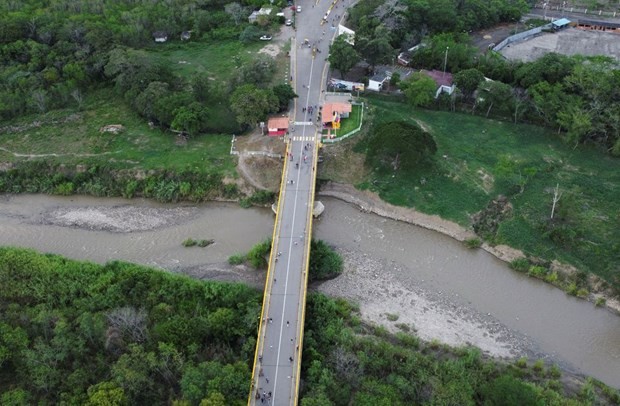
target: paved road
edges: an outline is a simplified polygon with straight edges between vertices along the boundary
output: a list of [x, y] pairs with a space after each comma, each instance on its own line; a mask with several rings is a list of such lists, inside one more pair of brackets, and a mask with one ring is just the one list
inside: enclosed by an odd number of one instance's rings
[[[337, 26], [336, 15], [340, 17], [345, 12], [341, 0], [334, 7], [331, 0], [320, 0], [316, 3], [305, 0], [295, 3], [303, 8], [296, 16], [296, 30], [293, 35], [291, 49], [291, 71], [295, 90], [299, 96], [291, 113], [292, 122], [288, 139], [288, 154], [284, 168], [276, 221], [274, 228], [274, 238], [265, 290], [261, 322], [259, 330], [251, 393], [249, 397], [249, 404], [280, 405], [297, 405], [307, 281], [307, 270], [312, 221], [312, 211], [316, 173], [316, 162], [320, 138], [317, 119], [325, 82], [326, 66], [329, 44]], [[328, 9], [330, 14], [326, 24], [320, 24]], [[311, 47], [303, 44], [306, 38]], [[312, 105], [313, 114], [308, 113]]]

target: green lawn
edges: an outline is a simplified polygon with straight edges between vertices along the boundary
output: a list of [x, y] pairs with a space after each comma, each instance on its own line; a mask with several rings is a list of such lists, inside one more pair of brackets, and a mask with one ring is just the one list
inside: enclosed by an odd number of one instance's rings
[[[172, 133], [149, 128], [147, 122], [136, 114], [122, 101], [118, 101], [113, 91], [104, 89], [90, 96], [83, 111], [58, 110], [44, 115], [37, 115], [23, 117], [12, 125], [26, 125], [38, 120], [42, 124], [37, 127], [26, 128], [22, 130], [3, 133], [0, 142], [0, 147], [19, 154], [44, 154], [37, 158], [69, 165], [82, 164], [90, 165], [103, 164], [116, 168], [161, 169], [177, 170], [186, 169], [195, 169], [206, 172], [214, 170], [231, 176], [235, 174], [235, 163], [229, 154], [230, 143], [231, 139], [230, 135], [203, 135], [191, 138], [184, 144], [177, 143], [177, 137]], [[126, 130], [118, 134], [100, 133], [99, 128], [110, 124], [122, 124]], [[0, 151], [0, 162], [12, 162], [28, 159], [27, 157], [17, 157], [7, 151]], [[84, 154], [94, 154], [94, 156], [79, 156]], [[55, 157], [49, 154], [59, 154]]]
[[[414, 207], [424, 212], [436, 214], [466, 226], [471, 225], [470, 215], [484, 208], [490, 200], [501, 194], [509, 196], [514, 215], [501, 223], [493, 242], [506, 244], [522, 249], [529, 254], [546, 258], [567, 261], [584, 270], [591, 271], [611, 281], [619, 277], [620, 263], [620, 161], [590, 147], [570, 148], [555, 133], [539, 127], [513, 124], [470, 115], [414, 109], [405, 104], [372, 98], [371, 113], [375, 120], [393, 120], [418, 121], [432, 133], [439, 147], [434, 165], [413, 173], [380, 173], [376, 170], [359, 186], [377, 191], [385, 200], [398, 205]], [[563, 237], [554, 241], [543, 234], [550, 215], [552, 201], [552, 190], [557, 183], [563, 193], [556, 214], [561, 220]], [[363, 140], [357, 148], [361, 150], [364, 146]], [[520, 194], [520, 185], [525, 185]]]
[[149, 51], [169, 62], [175, 73], [183, 77], [187, 77], [196, 72], [205, 72], [217, 79], [228, 80], [241, 65], [251, 59], [264, 44], [258, 42], [245, 45], [236, 40], [225, 40], [210, 42], [195, 42], [181, 43], [175, 42], [162, 44]]
[[[360, 124], [362, 117], [362, 105], [352, 105], [352, 111], [348, 118], [343, 118], [341, 124], [341, 128], [336, 131], [337, 138], [345, 135], [358, 128]], [[326, 134], [329, 132], [323, 129], [322, 134]]]

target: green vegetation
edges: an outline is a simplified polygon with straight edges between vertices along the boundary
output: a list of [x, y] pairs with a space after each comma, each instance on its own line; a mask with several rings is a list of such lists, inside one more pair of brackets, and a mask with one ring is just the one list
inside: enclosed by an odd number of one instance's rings
[[273, 203], [275, 199], [275, 195], [273, 192], [265, 190], [259, 190], [248, 197], [240, 199], [239, 202], [240, 205], [245, 208], [248, 208], [254, 205], [260, 206], [264, 206], [269, 205]]
[[3, 404], [10, 404], [9, 399], [23, 398], [26, 404], [46, 403], [99, 404], [103, 400], [117, 399], [118, 404], [164, 404], [173, 399], [184, 399], [194, 404], [216, 392], [223, 397], [227, 405], [245, 404], [251, 371], [247, 361], [253, 357], [261, 295], [246, 286], [197, 281], [145, 267], [113, 261], [104, 266], [69, 260], [53, 255], [41, 255], [28, 250], [0, 248], [0, 355], [0, 391]]
[[[309, 274], [309, 281], [332, 279], [342, 273], [344, 263], [342, 257], [332, 248], [323, 241], [313, 239], [311, 242], [310, 251]], [[271, 239], [267, 239], [253, 246], [247, 254], [236, 254], [230, 257], [228, 261], [231, 265], [238, 265], [246, 261], [250, 263], [253, 267], [258, 269], [267, 267], [267, 262], [271, 248]]]
[[195, 240], [191, 238], [188, 238], [181, 243], [185, 247], [192, 247], [196, 246], [201, 247], [206, 247], [214, 243], [214, 240], [210, 239]]
[[362, 113], [363, 105], [352, 105], [352, 110], [348, 118], [342, 120], [341, 124], [341, 128], [337, 132], [337, 136], [345, 135], [357, 129], [360, 125], [362, 118]]
[[376, 173], [390, 174], [401, 171], [409, 172], [431, 162], [433, 156], [437, 150], [437, 145], [431, 135], [418, 126], [415, 122], [399, 121], [376, 121], [368, 135], [366, 154], [366, 164], [372, 167]]
[[[616, 198], [620, 191], [620, 162], [593, 148], [574, 148], [566, 145], [553, 134], [542, 128], [483, 119], [469, 115], [411, 109], [405, 104], [378, 98], [371, 98], [371, 114], [375, 125], [400, 121], [422, 126], [431, 133], [437, 144], [437, 159], [412, 169], [401, 166], [397, 169], [373, 166], [371, 174], [359, 187], [375, 190], [384, 200], [397, 205], [413, 207], [427, 213], [436, 214], [466, 226], [472, 226], [472, 213], [480, 213], [474, 225], [479, 224], [483, 239], [495, 244], [506, 244], [523, 250], [528, 256], [543, 258], [546, 268], [553, 259], [572, 264], [582, 271], [594, 273], [616, 288], [620, 288], [618, 244], [620, 237], [620, 200]], [[375, 148], [370, 148], [372, 133], [357, 144], [355, 150], [375, 154]], [[561, 195], [555, 209], [554, 218], [550, 219], [555, 187], [558, 183]], [[587, 286], [587, 278], [577, 275], [573, 281], [579, 288]], [[521, 271], [529, 272], [529, 265]]]
[[471, 238], [464, 241], [466, 247], [471, 249], [478, 248], [482, 245], [482, 240], [478, 238]]
[[312, 239], [310, 249], [309, 273], [308, 276], [310, 281], [331, 279], [341, 274], [343, 270], [343, 259], [337, 252], [323, 241]]
[[[260, 293], [242, 285], [199, 281], [157, 270], [125, 263], [113, 262], [103, 266], [15, 248], [0, 248], [0, 399], [2, 404], [165, 404], [170, 403], [243, 405], [247, 400], [260, 306]], [[537, 364], [516, 368], [497, 362], [483, 360], [478, 350], [467, 348], [453, 350], [441, 345], [426, 344], [403, 331], [392, 337], [387, 330], [360, 325], [352, 304], [313, 294], [308, 296], [303, 353], [301, 405], [456, 404], [491, 404], [498, 399], [510, 399], [516, 404], [614, 404], [620, 400], [619, 392], [592, 380], [567, 392], [557, 380], [560, 370], [552, 366], [546, 375]]]
[[218, 173], [207, 173], [196, 170], [182, 170], [178, 172], [152, 171], [147, 175], [140, 171], [123, 171], [107, 166], [96, 166], [70, 169], [60, 164], [46, 163], [42, 161], [26, 161], [18, 164], [12, 169], [0, 172], [0, 193], [35, 193], [66, 194], [70, 191], [75, 193], [106, 197], [121, 196], [127, 198], [141, 196], [163, 202], [175, 202], [181, 200], [201, 201], [223, 196], [230, 198], [239, 196], [235, 184], [225, 184], [222, 175]]

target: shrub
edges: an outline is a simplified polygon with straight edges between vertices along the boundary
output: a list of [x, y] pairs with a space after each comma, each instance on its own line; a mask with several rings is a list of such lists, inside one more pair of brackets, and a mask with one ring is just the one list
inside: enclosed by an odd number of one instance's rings
[[267, 264], [267, 260], [266, 258], [269, 253], [271, 249], [271, 238], [269, 238], [253, 246], [247, 254], [246, 258], [251, 265], [255, 268], [266, 268]]
[[527, 367], [527, 361], [528, 361], [527, 357], [522, 357], [515, 361], [515, 365], [520, 368], [523, 369]]
[[540, 266], [538, 266], [534, 265], [529, 268], [528, 275], [531, 276], [541, 279], [549, 272], [547, 268]]
[[578, 292], [578, 288], [576, 283], [575, 282], [571, 282], [566, 288], [566, 292], [571, 295], [576, 296]]
[[585, 288], [580, 288], [576, 293], [577, 296], [581, 298], [585, 298], [589, 295], [589, 291]]
[[555, 364], [548, 369], [548, 374], [552, 377], [556, 379], [560, 378], [562, 374], [561, 369]]
[[198, 241], [197, 244], [200, 247], [206, 247], [214, 243], [214, 240], [212, 239], [206, 239], [208, 240], [203, 239]]
[[185, 247], [189, 247], [196, 246], [198, 242], [197, 241], [190, 238], [188, 238], [182, 242], [182, 245]]
[[544, 280], [549, 283], [554, 283], [558, 280], [558, 276], [557, 272], [554, 271], [545, 275]]
[[235, 254], [231, 256], [230, 256], [228, 260], [229, 264], [232, 265], [239, 265], [243, 263], [246, 259], [245, 255], [241, 254]]
[[311, 240], [309, 271], [309, 281], [330, 279], [335, 277], [342, 273], [343, 267], [343, 259], [338, 253], [321, 240]]
[[400, 316], [396, 314], [386, 313], [386, 316], [388, 320], [393, 322], [398, 320], [399, 317]]
[[477, 238], [471, 238], [464, 241], [466, 247], [471, 249], [478, 248], [482, 245], [482, 243], [481, 239]]
[[396, 323], [395, 326], [399, 329], [405, 332], [408, 332], [412, 329], [405, 323]]
[[602, 297], [599, 297], [596, 299], [595, 306], [600, 307], [604, 306], [606, 303], [606, 299]]
[[530, 267], [530, 263], [528, 259], [526, 258], [519, 258], [512, 261], [511, 260], [510, 267], [514, 270], [515, 270], [519, 272], [526, 272], [528, 271]]
[[544, 361], [541, 359], [539, 359], [533, 364], [532, 368], [537, 374], [541, 375], [544, 370]]

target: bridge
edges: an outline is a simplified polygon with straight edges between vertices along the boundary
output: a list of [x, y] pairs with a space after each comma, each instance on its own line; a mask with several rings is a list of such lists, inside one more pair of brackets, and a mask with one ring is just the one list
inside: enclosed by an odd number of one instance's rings
[[304, 10], [297, 15], [296, 30], [291, 41], [292, 80], [298, 97], [291, 114], [291, 125], [287, 139], [287, 153], [283, 169], [265, 288], [248, 404], [285, 405], [296, 405], [298, 401], [307, 284], [318, 151], [320, 144], [320, 133], [318, 116], [320, 103], [327, 67], [327, 58], [330, 41], [338, 24], [332, 12], [337, 0], [322, 3], [303, 3]]

